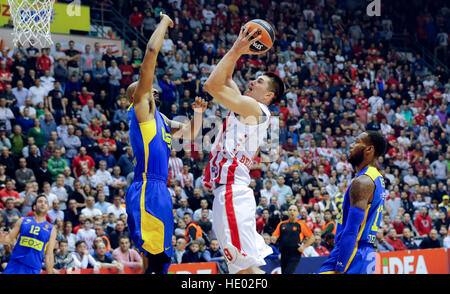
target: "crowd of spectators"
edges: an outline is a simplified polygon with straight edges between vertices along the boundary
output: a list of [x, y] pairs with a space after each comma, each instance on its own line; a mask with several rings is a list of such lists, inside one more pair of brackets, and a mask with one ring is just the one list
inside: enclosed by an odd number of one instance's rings
[[[314, 232], [315, 242], [303, 255], [308, 256], [327, 255], [333, 249], [335, 221], [341, 211], [343, 196], [355, 172], [347, 160], [350, 145], [363, 130], [375, 130], [384, 134], [389, 144], [387, 155], [378, 159], [377, 166], [384, 177], [389, 194], [385, 200], [383, 219], [375, 245], [377, 252], [408, 249], [450, 247], [450, 224], [449, 181], [450, 83], [449, 74], [444, 67], [428, 68], [419, 54], [409, 58], [390, 45], [393, 32], [402, 30], [393, 17], [371, 18], [363, 14], [351, 14], [333, 0], [314, 3], [226, 0], [197, 2], [198, 1], [118, 1], [110, 4], [130, 3], [129, 24], [148, 38], [158, 22], [159, 11], [163, 10], [173, 18], [176, 26], [168, 31], [162, 46], [153, 86], [160, 91], [161, 111], [171, 118], [194, 115], [189, 106], [197, 95], [210, 101], [204, 116], [221, 120], [227, 115], [227, 110], [202, 91], [202, 86], [215, 66], [231, 46], [242, 24], [254, 18], [266, 19], [273, 24], [278, 34], [274, 47], [268, 54], [241, 57], [237, 63], [234, 79], [242, 91], [247, 83], [266, 70], [278, 74], [285, 82], [286, 92], [281, 102], [270, 107], [271, 115], [279, 118], [279, 136], [278, 157], [269, 162], [264, 151], [256, 155], [251, 168], [251, 184], [257, 205], [257, 229], [275, 252], [267, 258], [278, 258], [276, 238], [272, 236], [279, 222], [286, 219], [289, 205], [297, 205], [300, 219]], [[122, 54], [100, 53], [100, 43], [79, 53], [71, 40], [68, 50], [61, 50], [61, 43], [50, 49], [40, 50], [31, 46], [3, 49], [0, 64], [0, 191], [1, 227], [11, 227], [18, 218], [32, 214], [32, 202], [39, 193], [46, 195], [52, 208], [47, 217], [58, 229], [55, 269], [114, 267], [121, 271], [124, 266], [142, 266], [142, 261], [129, 239], [124, 202], [127, 189], [133, 178], [133, 156], [129, 141], [126, 87], [137, 79], [145, 48], [139, 48], [136, 41], [126, 44]], [[168, 186], [174, 205], [173, 263], [217, 261], [223, 273], [226, 269], [211, 223], [212, 195], [211, 187], [202, 183], [208, 156], [207, 150], [190, 149], [187, 141], [186, 148], [170, 153]], [[3, 267], [11, 251], [10, 245], [0, 249]]]

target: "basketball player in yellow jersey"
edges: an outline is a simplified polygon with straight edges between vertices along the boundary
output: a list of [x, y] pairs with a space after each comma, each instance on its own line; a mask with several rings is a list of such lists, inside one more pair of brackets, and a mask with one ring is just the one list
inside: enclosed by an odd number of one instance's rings
[[133, 182], [128, 189], [126, 199], [126, 207], [131, 238], [143, 257], [144, 265], [143, 273], [149, 273], [164, 274], [168, 272], [173, 251], [172, 245], [173, 223], [172, 199], [166, 186], [168, 175], [168, 162], [172, 146], [172, 136], [189, 140], [195, 138], [202, 125], [202, 113], [206, 108], [206, 101], [197, 97], [192, 106], [194, 110], [194, 117], [187, 125], [169, 120], [157, 110], [155, 99], [158, 93], [152, 87], [157, 57], [168, 26], [173, 27], [173, 21], [166, 14], [161, 14], [161, 21], [149, 40], [144, 58], [141, 67], [139, 80], [128, 87], [127, 96], [131, 104], [128, 110], [130, 122], [130, 140], [133, 151], [135, 165]]

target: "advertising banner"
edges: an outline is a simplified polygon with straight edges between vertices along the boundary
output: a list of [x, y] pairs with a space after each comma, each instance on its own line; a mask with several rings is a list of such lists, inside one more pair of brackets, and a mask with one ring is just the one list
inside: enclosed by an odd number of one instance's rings
[[388, 252], [383, 252], [377, 253], [377, 256], [375, 272], [377, 274], [448, 274], [448, 258], [446, 249], [440, 248], [438, 249], [411, 250]]
[[[218, 274], [217, 265], [215, 262], [204, 262], [202, 263], [194, 263], [176, 264], [172, 264], [169, 268], [169, 274]], [[70, 274], [119, 274], [120, 272], [116, 269], [100, 268], [98, 273], [94, 273], [94, 269], [90, 268], [88, 269], [81, 269], [73, 270]], [[141, 268], [139, 267], [129, 268], [131, 267], [124, 267], [124, 271], [123, 274], [141, 274]], [[67, 270], [62, 270], [58, 273], [63, 274], [67, 274]]]
[[[446, 249], [440, 248], [438, 249], [414, 250], [376, 253], [376, 263], [375, 274], [450, 274], [449, 269], [450, 255]], [[205, 262], [202, 263], [172, 264], [169, 269], [169, 274], [218, 274], [217, 264], [214, 262]], [[294, 274], [315, 274], [326, 260], [327, 256], [311, 257], [302, 258]], [[269, 274], [282, 274], [279, 260], [268, 260], [266, 265], [260, 268]], [[140, 274], [142, 269], [138, 267], [134, 268], [124, 267], [124, 274]], [[102, 269], [97, 273], [102, 274], [120, 274], [117, 269]], [[94, 274], [93, 269], [86, 269], [84, 270], [74, 270], [71, 274]], [[66, 274], [66, 271], [61, 271], [60, 274]]]
[[204, 262], [200, 263], [194, 263], [176, 264], [172, 264], [169, 268], [169, 274], [217, 274], [218, 272], [217, 266], [216, 262]]

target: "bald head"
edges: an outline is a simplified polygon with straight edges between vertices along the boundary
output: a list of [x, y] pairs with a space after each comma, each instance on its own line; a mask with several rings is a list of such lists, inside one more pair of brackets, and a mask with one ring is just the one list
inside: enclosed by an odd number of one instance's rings
[[[126, 91], [126, 95], [130, 104], [133, 103], [134, 103], [134, 97], [138, 83], [138, 81], [136, 81], [129, 85], [129, 86]], [[149, 100], [150, 106], [151, 104], [151, 99], [152, 97], [155, 101], [155, 102], [159, 102], [159, 93], [157, 89], [153, 88], [152, 87], [151, 95], [145, 95]], [[158, 107], [158, 103], [157, 104]]]
[[129, 86], [126, 91], [126, 95], [130, 104], [133, 103], [134, 98], [133, 100], [134, 95], [138, 82], [136, 81], [129, 85]]

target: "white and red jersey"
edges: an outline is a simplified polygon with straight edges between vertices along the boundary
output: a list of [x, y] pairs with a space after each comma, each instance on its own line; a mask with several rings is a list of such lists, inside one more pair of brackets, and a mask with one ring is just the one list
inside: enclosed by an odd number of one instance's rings
[[177, 157], [169, 157], [169, 174], [170, 178], [175, 178], [175, 179], [180, 176], [181, 176], [182, 173], [183, 163], [181, 159]]
[[218, 185], [227, 184], [240, 184], [248, 186], [250, 183], [250, 168], [256, 152], [267, 136], [267, 131], [269, 127], [270, 117], [270, 113], [267, 106], [259, 102], [263, 115], [258, 124], [251, 125], [245, 124], [237, 117], [235, 113], [230, 111], [223, 124], [212, 146], [209, 158], [209, 162], [205, 169], [205, 183], [214, 183]]

